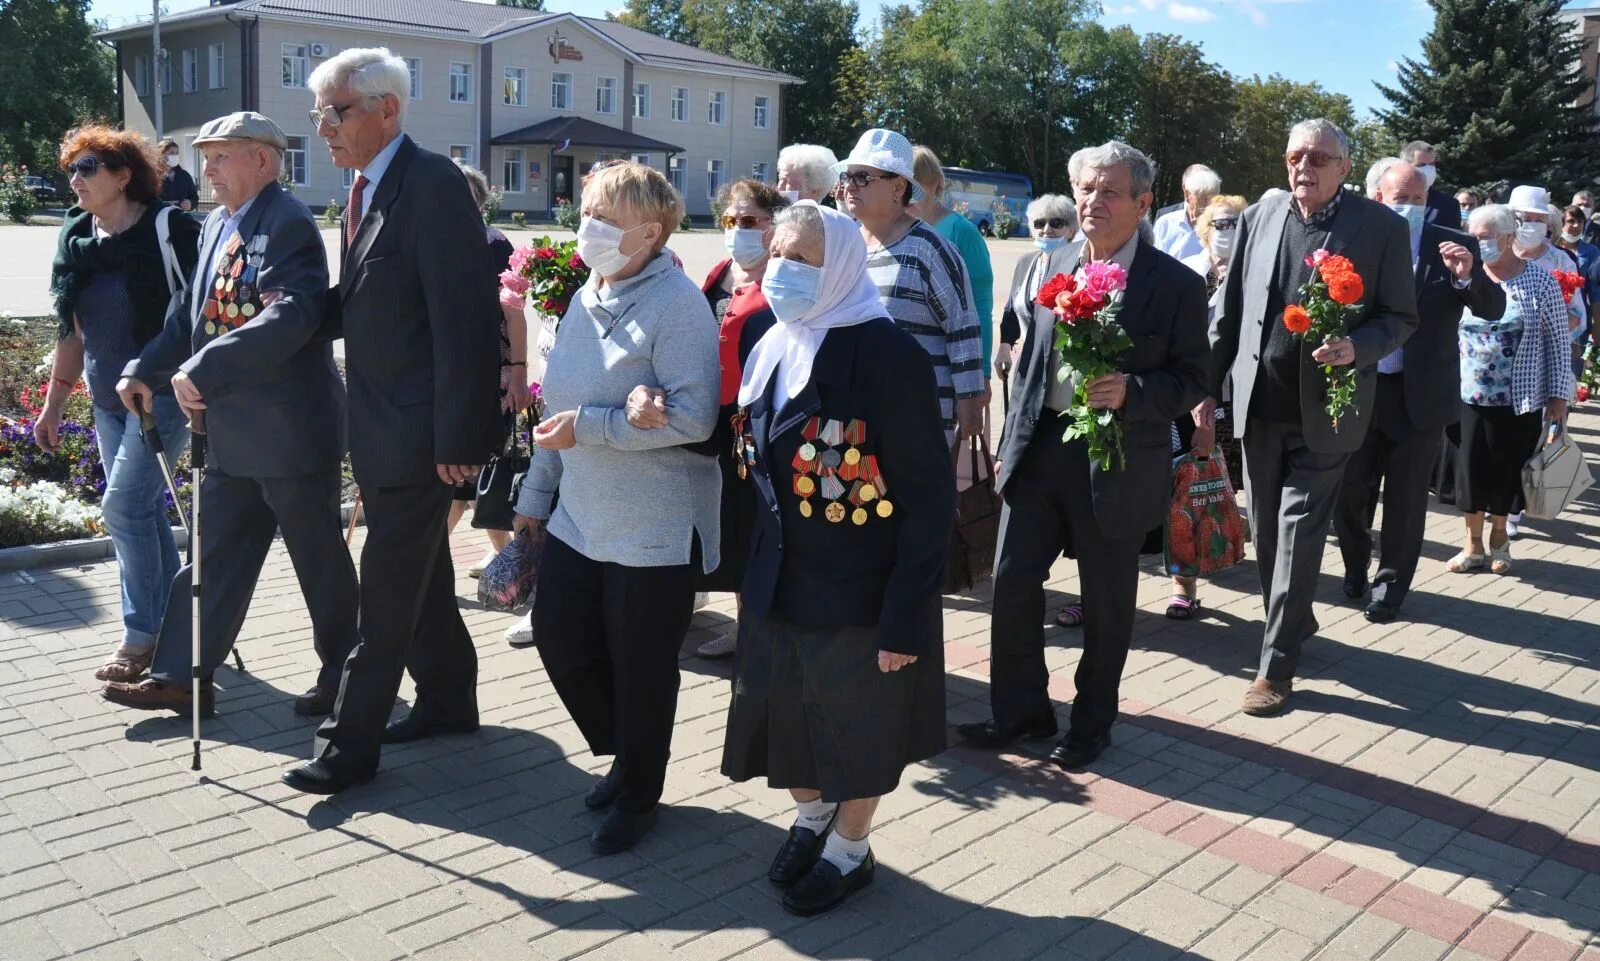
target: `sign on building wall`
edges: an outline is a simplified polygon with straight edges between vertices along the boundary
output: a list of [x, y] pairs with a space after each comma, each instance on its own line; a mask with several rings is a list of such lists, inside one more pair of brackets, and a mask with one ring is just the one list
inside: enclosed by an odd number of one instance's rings
[[528, 180], [532, 183], [537, 183], [542, 181], [542, 162], [538, 161], [528, 161]]
[[567, 40], [558, 30], [548, 38], [548, 48], [554, 62], [559, 63], [564, 60], [573, 61], [583, 61], [583, 53], [567, 44]]

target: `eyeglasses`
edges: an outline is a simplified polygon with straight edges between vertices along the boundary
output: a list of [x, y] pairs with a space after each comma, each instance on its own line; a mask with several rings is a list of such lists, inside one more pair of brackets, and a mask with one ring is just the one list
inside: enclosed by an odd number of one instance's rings
[[1237, 217], [1229, 217], [1227, 218], [1214, 218], [1211, 222], [1212, 228], [1218, 230], [1231, 230], [1236, 228], [1238, 221]]
[[1305, 151], [1295, 150], [1286, 153], [1285, 158], [1289, 166], [1298, 167], [1304, 162], [1309, 163], [1313, 168], [1324, 168], [1342, 158], [1322, 151]]
[[1032, 221], [1032, 228], [1035, 230], [1043, 230], [1047, 228], [1054, 229], [1062, 229], [1066, 227], [1068, 223], [1066, 219], [1058, 217], [1053, 217], [1046, 219], [1037, 219]]
[[331, 128], [337, 128], [342, 125], [345, 113], [360, 104], [363, 100], [359, 100], [341, 107], [326, 105], [320, 108], [314, 108], [309, 111], [309, 116], [314, 126], [319, 127], [324, 124]]
[[899, 175], [890, 173], [876, 174], [863, 171], [847, 172], [839, 174], [837, 183], [841, 188], [847, 185], [859, 189], [864, 189], [872, 182], [878, 180], [891, 180], [900, 179]]
[[736, 228], [747, 229], [765, 229], [772, 222], [770, 217], [758, 217], [753, 215], [731, 216], [723, 215], [718, 222], [723, 230]]
[[65, 170], [69, 178], [75, 174], [88, 178], [94, 176], [102, 166], [110, 166], [94, 156], [87, 156], [66, 165]]

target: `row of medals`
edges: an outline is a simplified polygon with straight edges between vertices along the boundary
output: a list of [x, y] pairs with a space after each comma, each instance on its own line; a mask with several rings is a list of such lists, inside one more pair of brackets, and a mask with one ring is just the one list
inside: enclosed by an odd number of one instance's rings
[[[213, 283], [213, 295], [204, 309], [206, 335], [214, 335], [227, 332], [241, 316], [247, 321], [255, 315], [257, 308], [253, 302], [253, 292], [250, 284], [239, 281], [240, 276], [247, 266], [244, 259], [233, 260], [232, 270], [223, 265], [219, 265], [219, 275]], [[228, 252], [233, 253], [238, 244], [237, 234]], [[232, 296], [237, 293], [245, 301], [242, 305]], [[223, 297], [230, 297], [227, 303], [223, 303]]]
[[[873, 510], [881, 518], [891, 517], [894, 505], [885, 498], [887, 486], [873, 456], [864, 457], [856, 445], [865, 443], [867, 427], [863, 421], [852, 419], [846, 427], [835, 420], [824, 422], [813, 416], [801, 432], [805, 442], [799, 447], [792, 465], [795, 469], [794, 492], [801, 498], [798, 509], [803, 517], [811, 517], [814, 511], [809, 496], [820, 491], [829, 502], [824, 509], [824, 515], [829, 522], [840, 523], [847, 517], [847, 507], [837, 499], [846, 493], [840, 477], [855, 483], [847, 496], [854, 509], [848, 511], [852, 523], [858, 526], [865, 525], [870, 517], [865, 505], [876, 502]], [[851, 445], [841, 452], [836, 446], [846, 441]], [[821, 481], [810, 476], [815, 469]]]

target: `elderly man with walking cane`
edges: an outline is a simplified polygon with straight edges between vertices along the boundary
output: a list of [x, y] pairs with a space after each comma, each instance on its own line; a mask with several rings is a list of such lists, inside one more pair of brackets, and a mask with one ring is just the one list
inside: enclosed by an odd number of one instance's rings
[[[343, 542], [339, 515], [340, 463], [345, 447], [345, 392], [333, 363], [331, 344], [319, 338], [329, 274], [319, 231], [308, 209], [277, 184], [286, 137], [273, 121], [257, 113], [242, 111], [206, 123], [196, 140], [218, 205], [204, 224], [196, 275], [169, 312], [164, 329], [126, 369], [118, 391], [130, 411], [150, 410], [152, 391], [170, 382], [179, 403], [191, 418], [205, 417], [210, 449], [199, 499], [207, 530], [198, 555], [204, 573], [198, 663], [192, 663], [190, 618], [177, 616], [190, 592], [190, 567], [176, 577], [149, 677], [105, 685], [104, 698], [130, 708], [186, 712], [197, 702], [202, 716], [213, 711], [212, 675], [236, 642], [273, 537], [281, 529], [311, 616], [321, 667], [315, 686], [294, 701], [297, 714], [320, 715], [331, 712], [343, 662], [358, 642], [355, 569]], [[190, 679], [199, 678], [198, 698]]]

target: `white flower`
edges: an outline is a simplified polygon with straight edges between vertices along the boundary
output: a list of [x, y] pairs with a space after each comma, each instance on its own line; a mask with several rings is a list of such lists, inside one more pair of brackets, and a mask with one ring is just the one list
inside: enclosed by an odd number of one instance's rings
[[53, 348], [45, 354], [40, 363], [34, 369], [35, 374], [40, 375], [50, 374], [53, 370], [54, 360], [54, 350]]

